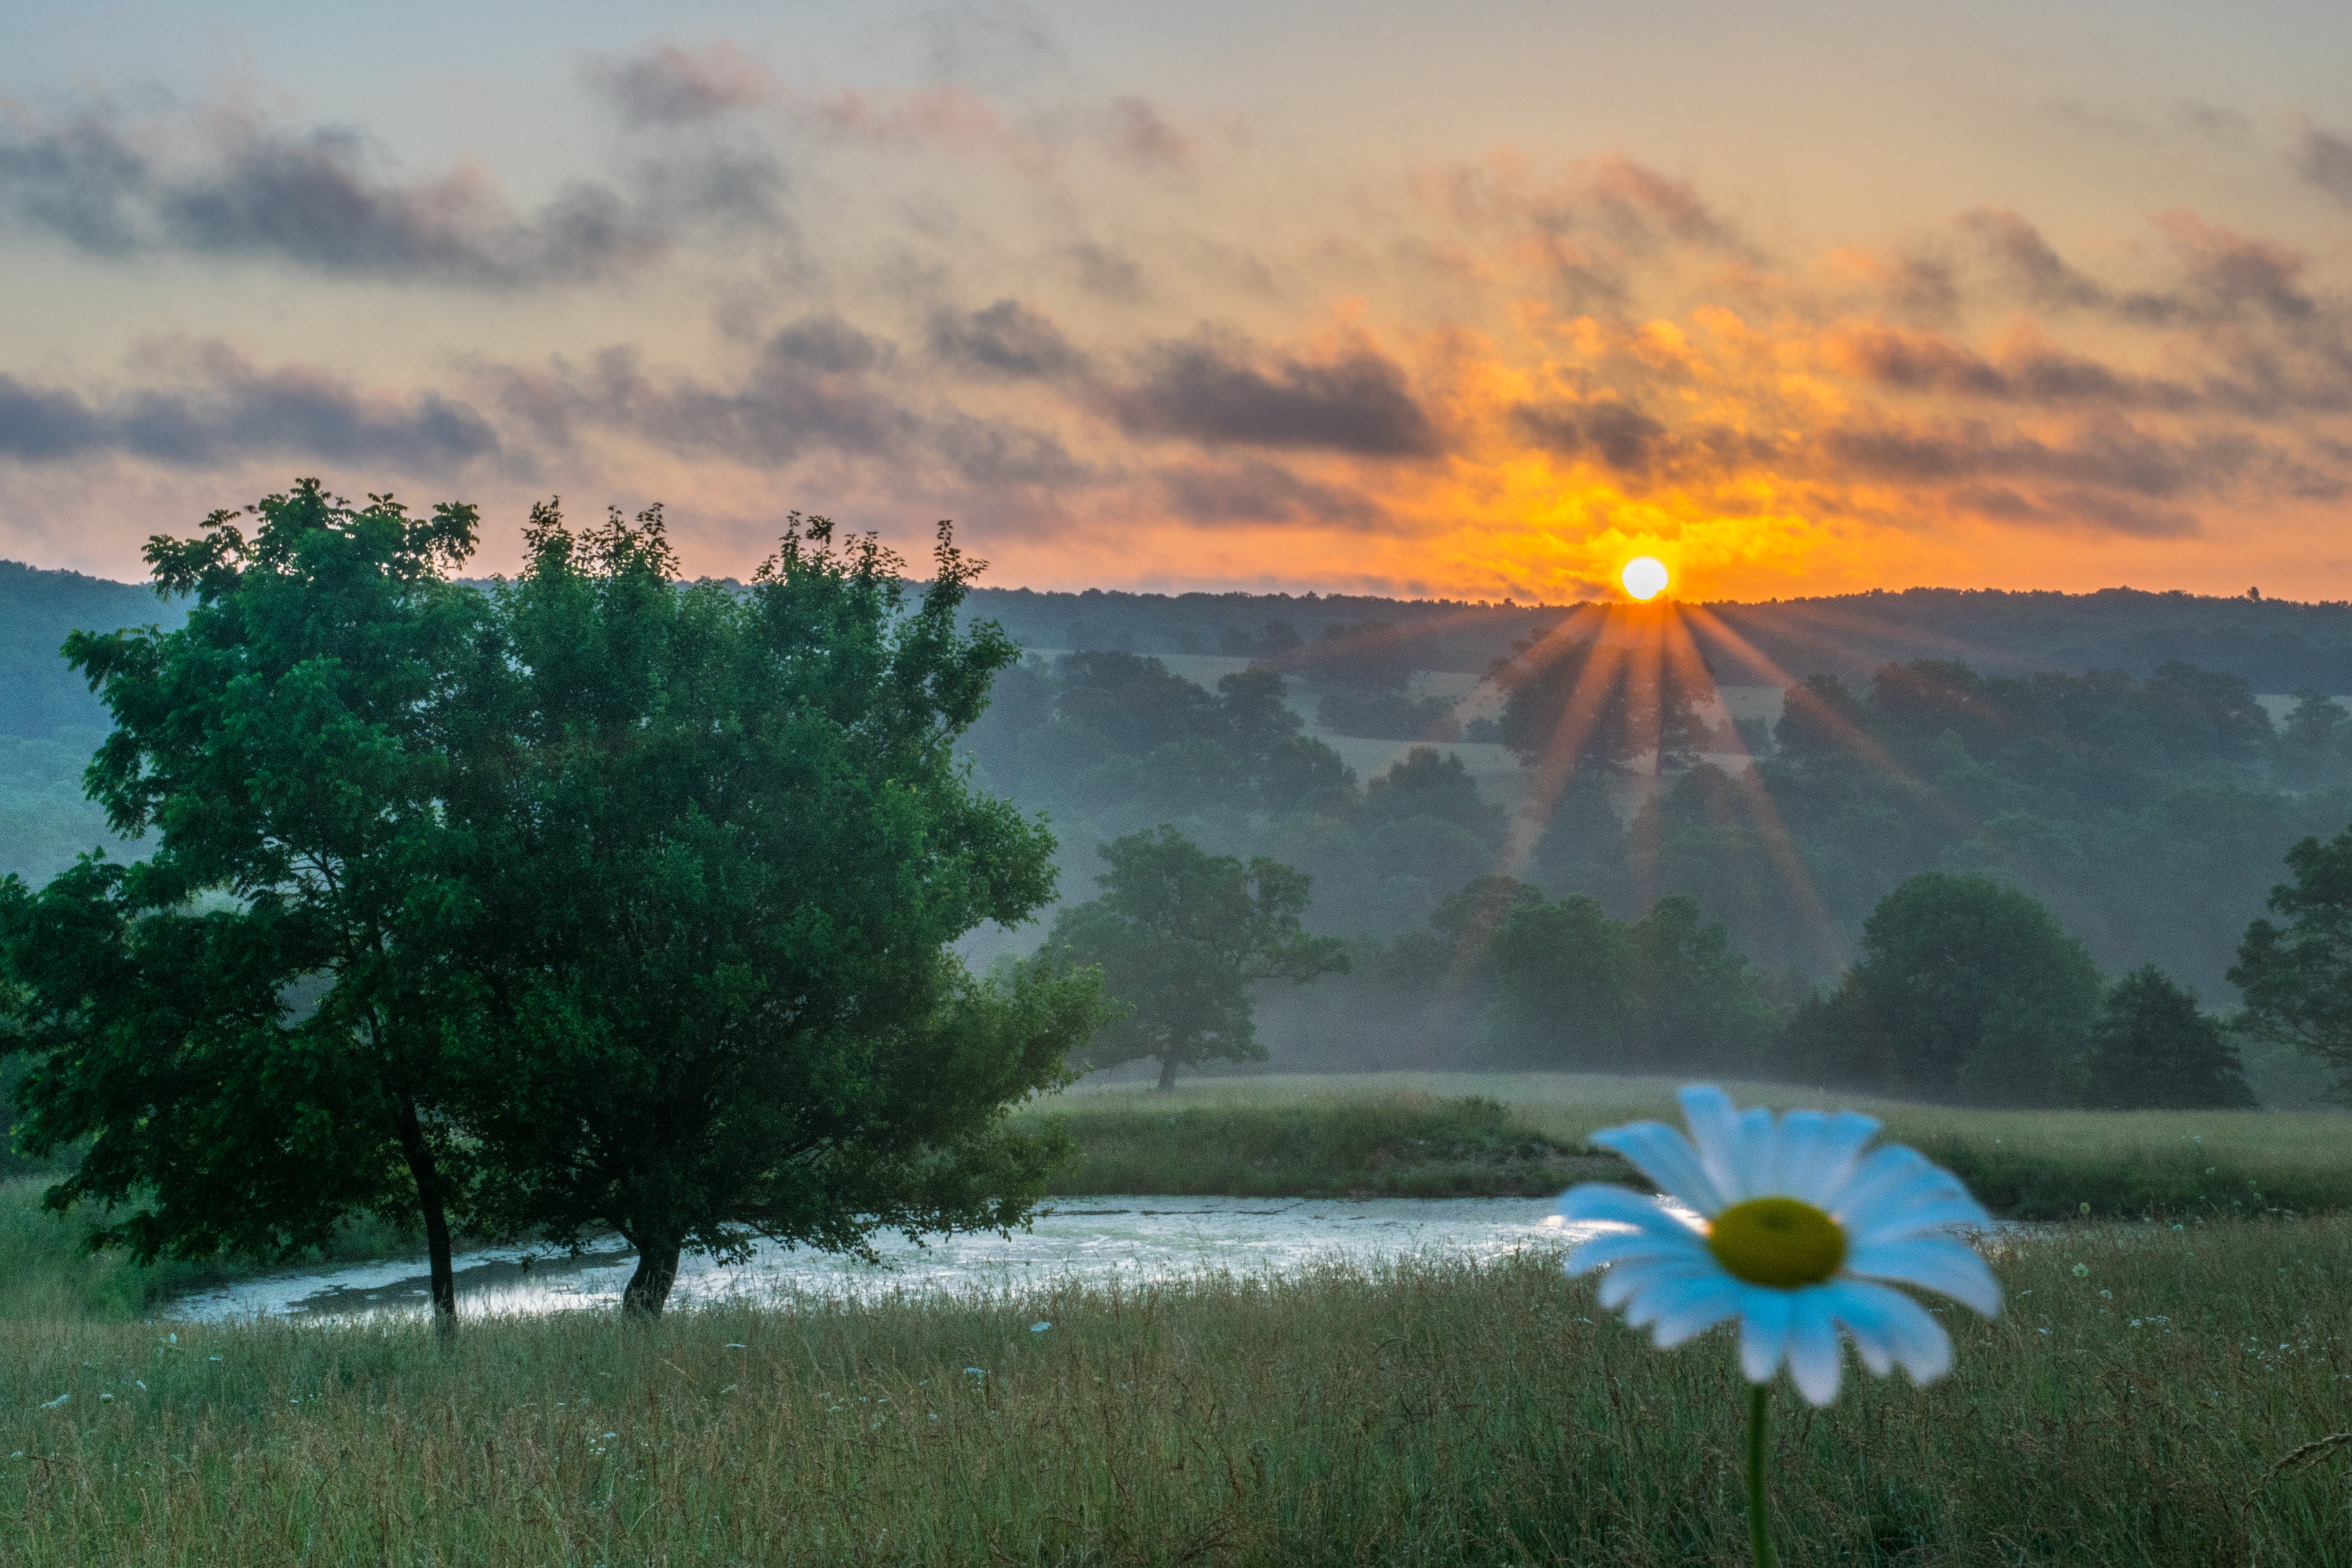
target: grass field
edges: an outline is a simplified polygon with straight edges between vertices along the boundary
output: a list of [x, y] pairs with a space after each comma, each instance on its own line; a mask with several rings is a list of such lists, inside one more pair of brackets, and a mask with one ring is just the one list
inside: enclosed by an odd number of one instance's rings
[[[1042, 1104], [1037, 1113], [1064, 1116], [1079, 1143], [1080, 1159], [1054, 1189], [1070, 1194], [1154, 1193], [1255, 1195], [1514, 1195], [1626, 1173], [1612, 1160], [1591, 1158], [1584, 1142], [1599, 1127], [1645, 1117], [1679, 1122], [1672, 1079], [1552, 1074], [1396, 1074], [1198, 1079], [1168, 1095], [1133, 1085], [1080, 1086]], [[1881, 1116], [1891, 1136], [1914, 1144], [1958, 1173], [1998, 1215], [2033, 1219], [2079, 1217], [2129, 1218], [2324, 1212], [2352, 1207], [2352, 1119], [2339, 1112], [2114, 1112], [1964, 1110], [1893, 1103], [1758, 1084], [1727, 1085], [1741, 1104], [1850, 1106]]]
[[[1484, 1268], [1427, 1262], [1269, 1279], [1208, 1278], [1154, 1289], [709, 1310], [635, 1330], [603, 1313], [472, 1324], [447, 1352], [414, 1321], [327, 1328], [0, 1324], [0, 1558], [12, 1564], [1178, 1563], [1738, 1563], [1745, 1561], [1738, 1477], [1738, 1384], [1722, 1335], [1662, 1354], [1595, 1307], [1591, 1286], [1534, 1255]], [[2343, 1447], [2273, 1477], [2277, 1460], [2347, 1426], [2352, 1223], [2325, 1219], [2053, 1228], [1996, 1256], [2011, 1309], [1990, 1324], [1952, 1309], [1958, 1370], [1936, 1386], [1854, 1379], [1830, 1410], [1806, 1412], [1783, 1390], [1772, 1459], [1781, 1552], [1793, 1564], [2352, 1564]]]

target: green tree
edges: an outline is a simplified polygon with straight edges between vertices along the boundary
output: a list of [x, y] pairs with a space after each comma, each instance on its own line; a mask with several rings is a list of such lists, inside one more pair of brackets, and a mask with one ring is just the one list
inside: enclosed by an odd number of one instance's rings
[[569, 1240], [616, 1229], [639, 1254], [624, 1304], [635, 1316], [660, 1312], [686, 1250], [739, 1258], [760, 1238], [856, 1252], [875, 1234], [1006, 1230], [1028, 1214], [1065, 1143], [1009, 1127], [1010, 1106], [1064, 1079], [1066, 1057], [1100, 1016], [1092, 980], [1039, 964], [1000, 985], [972, 978], [949, 946], [982, 921], [1017, 924], [1052, 895], [1052, 839], [1042, 825], [971, 789], [954, 747], [1017, 652], [991, 622], [958, 632], [956, 612], [975, 570], [941, 527], [932, 581], [908, 610], [898, 560], [869, 535], [835, 547], [830, 522], [798, 516], [747, 594], [709, 583], [679, 588], [658, 510], [575, 535], [551, 504], [534, 510], [528, 571], [498, 598], [512, 668], [499, 704], [520, 744], [478, 829], [491, 843], [485, 903], [498, 916], [478, 960], [495, 979], [499, 1096], [474, 1126], [485, 1150], [485, 1210], [506, 1226]]
[[2086, 950], [2031, 895], [1984, 879], [1929, 873], [1909, 879], [1882, 900], [1864, 924], [1861, 958], [1852, 972], [1853, 990], [1886, 1076], [1884, 1089], [1925, 1099], [2026, 1105], [2059, 1104], [2101, 996], [2101, 978]]
[[99, 691], [115, 722], [87, 778], [116, 832], [153, 835], [152, 855], [131, 866], [88, 856], [36, 894], [12, 878], [0, 890], [0, 943], [21, 1040], [36, 1060], [17, 1089], [23, 1145], [36, 1155], [91, 1140], [77, 1169], [47, 1194], [53, 1209], [87, 1200], [108, 1209], [93, 1243], [126, 1245], [140, 1259], [236, 1249], [288, 1257], [322, 1241], [343, 1215], [363, 1209], [420, 1224], [429, 1248], [432, 1303], [445, 1327], [455, 1321], [449, 1219], [467, 1199], [466, 1143], [457, 1133], [457, 1086], [478, 1047], [478, 986], [462, 963], [479, 914], [459, 879], [467, 846], [450, 820], [467, 764], [486, 745], [479, 717], [452, 696], [485, 656], [483, 600], [446, 577], [474, 548], [475, 511], [450, 504], [417, 520], [387, 496], [356, 510], [308, 480], [260, 502], [251, 537], [224, 510], [194, 540], [152, 539], [146, 552], [159, 595], [195, 596], [184, 626], [72, 637], [66, 654]]
[[2227, 978], [2242, 991], [2246, 1005], [2240, 1027], [2252, 1037], [2290, 1046], [2326, 1065], [2334, 1074], [2329, 1098], [2352, 1102], [2352, 827], [2327, 842], [2308, 837], [2294, 846], [2284, 857], [2295, 880], [2273, 888], [2267, 902], [2272, 912], [2286, 921], [2283, 927], [2263, 918], [2250, 925]]
[[1624, 1036], [1629, 1004], [1626, 953], [1629, 929], [1589, 896], [1572, 894], [1556, 902], [1516, 901], [1507, 906], [1486, 942], [1486, 959], [1494, 987], [1487, 1017], [1488, 1053], [1500, 1065], [1536, 1065], [1557, 1069], [1613, 1071], [1624, 1066]]
[[1143, 1058], [1160, 1062], [1159, 1089], [1171, 1089], [1180, 1067], [1213, 1061], [1265, 1059], [1253, 1024], [1252, 984], [1281, 978], [1301, 984], [1350, 966], [1342, 941], [1308, 936], [1299, 920], [1309, 900], [1309, 878], [1273, 859], [1212, 856], [1166, 825], [1110, 842], [1099, 850], [1110, 868], [1097, 879], [1102, 897], [1062, 910], [1049, 941], [1078, 964], [1100, 966], [1110, 995], [1129, 1010], [1100, 1029], [1084, 1047], [1083, 1060], [1095, 1068]]
[[2339, 780], [2346, 771], [2347, 739], [2352, 739], [2352, 712], [2317, 689], [2305, 686], [2292, 693], [2296, 704], [2278, 733], [2273, 752], [2273, 772], [2281, 783], [2296, 787], [2312, 787]]
[[2200, 1011], [2195, 992], [2179, 984], [2152, 963], [2133, 971], [2110, 988], [2092, 1026], [2084, 1067], [2084, 1100], [2094, 1106], [2124, 1110], [2159, 1109], [2253, 1108], [2256, 1100], [2244, 1077], [2239, 1053], [2220, 1020]]
[[1766, 1046], [1781, 1022], [1764, 994], [1764, 977], [1748, 957], [1735, 948], [1722, 922], [1705, 922], [1697, 900], [1685, 894], [1664, 898], [1629, 929], [1624, 947], [1626, 1005], [1625, 1052], [1632, 1069], [1661, 1072], [1696, 1069], [1756, 1074]]
[[1621, 773], [1646, 755], [1657, 768], [1688, 765], [1709, 732], [1698, 708], [1709, 694], [1654, 650], [1586, 642], [1534, 639], [1513, 644], [1516, 657], [1496, 662], [1489, 676], [1506, 694], [1499, 722], [1502, 741], [1530, 764], [1541, 760], [1571, 766], [1595, 765]]

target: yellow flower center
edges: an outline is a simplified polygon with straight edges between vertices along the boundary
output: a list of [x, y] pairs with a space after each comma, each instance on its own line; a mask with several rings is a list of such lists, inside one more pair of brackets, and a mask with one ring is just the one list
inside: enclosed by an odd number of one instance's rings
[[1707, 1242], [1715, 1258], [1730, 1274], [1750, 1284], [1789, 1289], [1822, 1283], [1835, 1274], [1846, 1254], [1846, 1238], [1838, 1225], [1822, 1210], [1796, 1199], [1776, 1196], [1756, 1198], [1730, 1206], [1714, 1219]]

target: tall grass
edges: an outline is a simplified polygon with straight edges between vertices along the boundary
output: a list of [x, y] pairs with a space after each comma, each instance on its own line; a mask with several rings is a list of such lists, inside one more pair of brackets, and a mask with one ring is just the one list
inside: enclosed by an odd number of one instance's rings
[[[1207, 1277], [1167, 1288], [742, 1306], [678, 1314], [648, 1331], [600, 1314], [472, 1323], [446, 1352], [415, 1321], [298, 1329], [0, 1324], [0, 1555], [12, 1563], [1488, 1563], [1732, 1564], [1743, 1562], [1736, 1373], [1722, 1334], [1664, 1354], [1622, 1327], [1545, 1255], [1486, 1266], [1433, 1261], [1315, 1269], [1287, 1279]], [[1994, 1259], [2011, 1307], [1990, 1324], [1952, 1309], [1958, 1371], [1931, 1388], [1854, 1376], [1835, 1406], [1813, 1413], [1784, 1393], [1772, 1450], [1782, 1552], [1790, 1564], [2352, 1564], [2342, 1450], [2263, 1480], [2274, 1460], [2347, 1425], [2352, 1223], [2324, 1220], [2061, 1229], [2011, 1244]]]

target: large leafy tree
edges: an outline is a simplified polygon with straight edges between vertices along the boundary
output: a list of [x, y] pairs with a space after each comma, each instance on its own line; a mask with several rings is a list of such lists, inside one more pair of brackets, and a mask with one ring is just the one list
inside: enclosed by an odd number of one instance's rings
[[98, 690], [115, 722], [87, 778], [118, 833], [152, 836], [152, 854], [130, 866], [90, 855], [36, 893], [12, 879], [0, 890], [0, 942], [17, 1030], [34, 1063], [17, 1088], [23, 1144], [37, 1153], [90, 1140], [78, 1168], [47, 1194], [56, 1209], [87, 1199], [108, 1209], [94, 1241], [126, 1244], [137, 1257], [207, 1255], [224, 1247], [288, 1256], [322, 1240], [342, 1215], [366, 1209], [420, 1224], [430, 1249], [432, 1302], [445, 1326], [454, 1320], [449, 1219], [467, 1196], [466, 1149], [450, 1114], [478, 996], [461, 954], [478, 912], [458, 877], [467, 847], [453, 822], [454, 789], [486, 741], [476, 713], [456, 697], [489, 654], [481, 596], [446, 580], [474, 547], [475, 512], [451, 504], [418, 519], [386, 496], [356, 510], [309, 480], [258, 503], [250, 534], [236, 512], [215, 512], [195, 539], [153, 538], [146, 552], [158, 593], [194, 602], [181, 628], [73, 636], [65, 652]]
[[2253, 1037], [2288, 1045], [2328, 1066], [2334, 1073], [2331, 1098], [2352, 1101], [2352, 827], [2324, 842], [2313, 836], [2295, 844], [2284, 857], [2294, 881], [2273, 888], [2268, 908], [2285, 923], [2258, 919], [2248, 929], [2228, 979], [2241, 989], [2246, 1005], [2241, 1026]]
[[1308, 877], [1271, 858], [1213, 856], [1165, 825], [1106, 844], [1099, 851], [1110, 868], [1098, 878], [1102, 897], [1062, 910], [1049, 944], [1080, 964], [1100, 966], [1112, 999], [1126, 1005], [1126, 1015], [1100, 1029], [1084, 1047], [1084, 1061], [1097, 1068], [1143, 1058], [1160, 1061], [1159, 1089], [1172, 1089], [1179, 1068], [1212, 1061], [1264, 1059], [1254, 1028], [1252, 984], [1278, 978], [1302, 984], [1349, 967], [1343, 942], [1308, 935], [1300, 920], [1310, 898]]
[[1067, 1053], [1098, 1018], [1090, 980], [1039, 967], [1000, 987], [971, 977], [949, 945], [982, 921], [1019, 922], [1052, 896], [1052, 840], [1042, 826], [973, 790], [953, 748], [1016, 650], [991, 623], [959, 633], [955, 615], [975, 570], [941, 529], [934, 579], [909, 610], [898, 560], [869, 536], [836, 545], [829, 522], [798, 518], [748, 593], [711, 583], [679, 588], [658, 510], [575, 534], [551, 504], [534, 512], [527, 572], [498, 596], [511, 668], [497, 706], [519, 743], [496, 791], [476, 797], [494, 930], [477, 954], [491, 979], [499, 1054], [475, 1126], [488, 1163], [485, 1211], [505, 1225], [570, 1239], [616, 1229], [639, 1253], [625, 1306], [657, 1315], [688, 1249], [736, 1258], [760, 1238], [856, 1251], [879, 1229], [915, 1235], [1013, 1226], [1040, 1195], [1061, 1142], [1010, 1128], [1008, 1108], [1064, 1078]]

